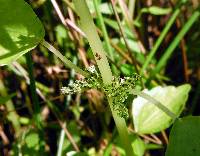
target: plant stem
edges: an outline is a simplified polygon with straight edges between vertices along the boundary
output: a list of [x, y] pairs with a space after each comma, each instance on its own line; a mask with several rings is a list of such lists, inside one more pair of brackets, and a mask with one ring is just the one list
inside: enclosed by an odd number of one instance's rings
[[169, 30], [175, 21], [180, 12], [180, 8], [178, 7], [177, 7], [172, 15], [164, 28], [161, 33], [159, 37], [156, 41], [155, 45], [154, 45], [146, 59], [146, 60], [140, 71], [140, 74], [143, 75], [143, 74], [150, 62], [154, 56], [160, 45], [167, 34]]
[[[8, 100], [5, 104], [6, 109], [8, 113], [7, 116], [8, 121], [10, 121], [11, 122], [16, 133], [16, 135], [14, 136], [18, 137], [20, 133], [21, 126], [19, 121], [19, 117], [16, 111], [15, 110], [14, 103], [13, 105], [12, 100]], [[0, 79], [0, 95], [3, 97], [7, 97], [8, 95], [6, 88], [4, 85], [4, 84], [1, 78]]]
[[164, 54], [159, 61], [155, 68], [153, 72], [153, 76], [154, 75], [159, 72], [160, 72], [160, 71], [165, 65], [172, 54], [179, 43], [184, 36], [189, 30], [196, 20], [199, 18], [200, 14], [199, 10], [196, 10], [189, 19], [183, 27], [175, 38], [167, 49], [164, 53]]
[[[120, 7], [123, 15], [127, 24], [129, 28], [132, 28], [133, 24], [133, 22], [131, 18], [129, 10], [124, 0], [117, 0]], [[114, 1], [112, 0], [113, 5], [114, 6], [116, 5], [113, 3]]]
[[129, 0], [129, 10], [131, 19], [134, 18], [135, 8], [136, 0]]
[[95, 59], [99, 68], [100, 72], [105, 84], [109, 84], [112, 80], [112, 76], [111, 69], [110, 69], [108, 61], [106, 57], [105, 52], [102, 45], [101, 41], [96, 30], [96, 26], [94, 25], [93, 20], [90, 14], [86, 3], [85, 0], [74, 0], [75, 9], [76, 9], [78, 16], [79, 14], [81, 25], [81, 27], [85, 33], [90, 45], [92, 50], [95, 57]]
[[111, 59], [114, 60], [113, 52], [110, 44], [108, 35], [104, 21], [103, 17], [101, 13], [98, 5], [98, 1], [96, 0], [93, 1], [95, 8], [100, 24], [103, 34], [104, 40], [105, 40], [106, 48], [107, 52], [108, 52]]
[[61, 61], [68, 67], [75, 70], [76, 72], [86, 77], [89, 75], [89, 74], [81, 69], [77, 66], [75, 65], [69, 60], [64, 56], [56, 49], [54, 47], [44, 40], [41, 42], [41, 44], [51, 51], [53, 53], [59, 58], [60, 58]]
[[[103, 80], [104, 84], [110, 84], [112, 81], [112, 75], [111, 70], [109, 65], [100, 39], [97, 33], [95, 25], [91, 16], [89, 12], [89, 10], [85, 1], [86, 0], [74, 0], [73, 3], [74, 1], [75, 8], [79, 17], [80, 17], [80, 23], [82, 28], [85, 33], [90, 45], [94, 55]], [[117, 112], [114, 111], [112, 105], [112, 98], [108, 98], [109, 105], [115, 122], [117, 128], [123, 145], [127, 155], [130, 156], [134, 156], [133, 152], [129, 138], [125, 120], [117, 115]]]
[[[62, 156], [63, 145], [64, 143], [65, 133], [63, 129], [62, 129], [60, 133], [59, 142], [57, 154], [57, 156]], [[64, 123], [64, 126], [66, 126], [66, 123]]]
[[28, 67], [28, 71], [30, 80], [30, 88], [32, 100], [33, 106], [35, 122], [36, 122], [36, 126], [40, 129], [42, 128], [42, 126], [40, 114], [40, 109], [38, 97], [36, 91], [36, 87], [33, 71], [33, 63], [31, 55], [31, 52], [30, 52], [25, 55], [26, 57], [26, 62]]
[[72, 145], [75, 151], [79, 152], [80, 151], [79, 148], [76, 143], [74, 139], [68, 129], [66, 124], [68, 123], [64, 122], [63, 123], [63, 118], [59, 110], [58, 109], [51, 101], [47, 100], [46, 101], [48, 106], [51, 110], [52, 112], [55, 116], [56, 117], [59, 124], [64, 131], [67, 137], [67, 138]]
[[[60, 133], [59, 142], [57, 153], [57, 156], [62, 156], [63, 147], [64, 143], [65, 134], [65, 130], [62, 128]], [[75, 72], [76, 71], [72, 70], [70, 72], [70, 78], [69, 83], [73, 83], [73, 80], [75, 76]], [[71, 100], [71, 95], [67, 95], [66, 100], [66, 104], [64, 105], [69, 106], [69, 104]], [[75, 63], [77, 63], [77, 59], [75, 56], [73, 59], [73, 63], [77, 64]], [[73, 145], [75, 149], [77, 149], [79, 148], [75, 148], [79, 146], [74, 146], [76, 144], [71, 144]], [[63, 127], [66, 127], [66, 122], [64, 122], [63, 125]], [[72, 143], [75, 141], [71, 142]]]
[[[115, 7], [114, 2], [113, 0], [109, 0], [111, 1], [111, 5], [114, 13], [117, 20], [117, 25], [118, 23], [119, 29], [120, 31], [126, 47], [129, 53], [132, 60], [133, 64], [135, 68], [136, 73], [139, 74], [139, 71], [137, 62], [135, 58], [132, 53], [128, 43], [126, 39], [124, 31], [120, 22], [120, 19]], [[142, 79], [140, 79], [141, 84], [142, 88], [145, 88], [144, 84]]]
[[131, 54], [131, 50], [127, 41], [125, 35], [124, 31], [120, 22], [120, 19], [115, 7], [113, 0], [109, 0], [111, 1], [111, 5], [115, 16], [117, 21], [117, 23], [119, 27], [119, 29], [121, 33], [123, 39], [126, 47], [128, 51], [133, 62], [133, 64], [135, 68], [137, 74], [139, 74], [139, 72], [136, 60], [132, 53]]

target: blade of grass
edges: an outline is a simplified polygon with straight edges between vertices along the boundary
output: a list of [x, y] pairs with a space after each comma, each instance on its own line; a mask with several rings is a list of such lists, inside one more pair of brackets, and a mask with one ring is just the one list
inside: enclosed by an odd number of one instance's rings
[[75, 70], [76, 72], [86, 77], [89, 75], [88, 73], [84, 71], [74, 64], [64, 56], [56, 49], [54, 47], [44, 40], [41, 42], [41, 44], [51, 51], [53, 53], [59, 58], [60, 58], [61, 61], [68, 67]]
[[144, 72], [149, 64], [153, 58], [158, 49], [165, 37], [175, 21], [181, 10], [181, 7], [176, 7], [176, 8], [173, 13], [166, 25], [162, 31], [159, 37], [156, 41], [155, 44], [148, 55], [144, 64], [143, 65], [141, 71], [140, 69], [140, 74], [143, 75], [144, 73]]
[[130, 28], [132, 27], [133, 23], [133, 21], [131, 19], [130, 13], [125, 3], [126, 2], [122, 0], [118, 0], [119, 5], [125, 18], [125, 20]]
[[28, 71], [30, 80], [30, 88], [32, 100], [33, 105], [34, 117], [36, 124], [36, 125], [38, 129], [42, 129], [42, 120], [40, 114], [40, 107], [38, 97], [36, 91], [35, 79], [33, 73], [33, 63], [31, 55], [31, 52], [30, 52], [25, 55], [26, 57], [26, 62], [28, 67]]
[[129, 46], [125, 36], [124, 31], [120, 22], [120, 19], [117, 12], [115, 8], [115, 4], [114, 4], [113, 0], [111, 0], [111, 5], [117, 21], [117, 23], [119, 27], [119, 29], [121, 33], [123, 39], [127, 49], [130, 55], [133, 62], [133, 64], [136, 70], [136, 73], [139, 74], [139, 72], [137, 64], [135, 57], [133, 57]]
[[57, 119], [60, 126], [64, 131], [68, 139], [72, 145], [74, 149], [78, 152], [80, 151], [80, 150], [74, 139], [69, 131], [67, 127], [66, 122], [63, 122], [62, 119], [63, 118], [59, 110], [58, 109], [51, 101], [47, 100], [46, 101], [46, 102], [48, 106], [49, 107], [56, 118]]
[[[110, 84], [112, 81], [112, 75], [111, 70], [106, 57], [106, 53], [105, 53], [100, 39], [97, 32], [96, 27], [91, 16], [87, 5], [85, 1], [85, 0], [73, 0], [75, 7], [77, 13], [80, 18], [80, 20], [81, 26], [86, 35], [90, 45], [99, 69], [104, 83], [106, 84]], [[111, 111], [117, 128], [123, 145], [127, 155], [130, 156], [134, 156], [134, 155], [129, 138], [125, 120], [117, 115], [117, 111], [116, 113], [113, 109], [112, 103], [112, 99], [108, 97], [108, 100]], [[100, 56], [100, 60], [98, 57], [95, 56]]]
[[164, 53], [163, 55], [156, 66], [154, 70], [152, 75], [154, 75], [162, 70], [162, 69], [166, 64], [168, 60], [181, 40], [184, 36], [189, 30], [191, 27], [199, 17], [200, 15], [200, 14], [199, 10], [196, 10], [185, 24], [178, 34], [177, 35], [170, 45]]
[[112, 80], [112, 75], [108, 61], [106, 57], [106, 54], [103, 47], [100, 39], [96, 30], [96, 26], [94, 25], [93, 20], [90, 14], [86, 3], [85, 0], [79, 1], [81, 0], [74, 0], [74, 4], [75, 6], [76, 12], [79, 16], [80, 17], [81, 27], [85, 33], [87, 38], [89, 42], [99, 69], [103, 79], [104, 79], [104, 83], [109, 84]]
[[145, 53], [146, 51], [144, 46], [140, 40], [140, 39], [139, 35], [138, 35], [136, 30], [132, 19], [128, 8], [124, 0], [118, 0], [119, 5], [125, 18], [125, 21], [132, 33], [136, 39], [138, 45], [141, 51], [141, 52]]
[[[117, 20], [118, 25], [123, 39], [124, 39], [125, 44], [128, 51], [132, 60], [133, 64], [135, 68], [136, 73], [139, 74], [139, 71], [137, 62], [135, 58], [131, 52], [130, 48], [125, 36], [124, 31], [120, 22], [120, 19], [116, 10], [115, 7], [113, 0], [109, 0], [111, 1], [111, 5], [114, 13]], [[145, 88], [144, 84], [142, 79], [140, 79], [141, 84], [142, 88]]]
[[[59, 142], [57, 153], [57, 156], [62, 156], [63, 145], [64, 143], [65, 134], [65, 130], [63, 128], [60, 133]], [[73, 83], [73, 79], [75, 75], [75, 71], [73, 70], [71, 70], [70, 75], [69, 85], [71, 83]], [[71, 100], [71, 95], [67, 95], [66, 100], [66, 104], [64, 105], [68, 106]], [[73, 57], [73, 63], [76, 64], [77, 62], [77, 58], [75, 57]], [[63, 126], [66, 127], [66, 122], [64, 122]], [[78, 146], [74, 146], [77, 147], [74, 149], [77, 149]]]
[[[65, 19], [65, 18], [60, 9], [56, 1], [57, 0], [51, 0], [51, 2], [56, 12], [62, 23], [65, 27], [70, 29], [71, 28], [77, 32], [81, 35], [85, 37], [85, 35], [73, 22], [69, 19]], [[64, 0], [67, 2], [69, 1]], [[69, 4], [68, 6], [70, 7]]]
[[[6, 109], [8, 113], [7, 117], [8, 121], [10, 121], [12, 124], [16, 134], [15, 136], [18, 137], [20, 133], [21, 126], [19, 121], [19, 117], [16, 111], [15, 112], [15, 107], [13, 103], [12, 104], [12, 100], [8, 100], [5, 104]], [[4, 97], [7, 97], [8, 95], [6, 87], [5, 87], [3, 82], [1, 78], [0, 79], [0, 95]]]
[[136, 0], [129, 0], [129, 10], [131, 19], [135, 18], [134, 17], [135, 9]]
[[[13, 62], [12, 65], [9, 66], [16, 74], [24, 78], [25, 78], [27, 84], [30, 85], [30, 77], [29, 79], [28, 74], [26, 70], [17, 62]], [[39, 89], [39, 85], [41, 89], [41, 87], [40, 85], [37, 81], [36, 83], [36, 91], [37, 93], [40, 97], [41, 98], [44, 100], [44, 96], [40, 90]], [[43, 86], [42, 87], [45, 88]], [[46, 89], [42, 89], [44, 90]]]
[[101, 13], [98, 5], [99, 5], [97, 0], [94, 0], [93, 2], [94, 4], [98, 19], [99, 19], [100, 25], [103, 33], [104, 41], [105, 39], [106, 49], [111, 59], [114, 60], [113, 52], [110, 44], [108, 35], [104, 21], [103, 17]]
[[[57, 156], [62, 156], [63, 145], [64, 143], [65, 135], [65, 131], [62, 129], [60, 133], [59, 141], [57, 153]], [[66, 123], [65, 122], [63, 126], [66, 127]]]

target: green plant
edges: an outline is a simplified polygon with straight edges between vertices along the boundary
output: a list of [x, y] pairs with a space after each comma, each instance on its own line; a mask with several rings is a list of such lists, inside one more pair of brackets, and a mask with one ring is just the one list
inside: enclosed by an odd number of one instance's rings
[[[79, 93], [87, 89], [97, 89], [101, 91], [105, 94], [121, 140], [126, 155], [138, 155], [135, 149], [141, 141], [136, 134], [134, 137], [137, 141], [133, 142], [130, 138], [130, 134], [126, 125], [126, 120], [129, 116], [128, 110], [125, 103], [129, 96], [131, 94], [140, 96], [157, 107], [152, 108], [144, 107], [142, 115], [135, 115], [133, 112], [134, 121], [134, 125], [138, 133], [155, 133], [167, 128], [176, 120], [180, 114], [187, 99], [190, 88], [190, 85], [181, 86], [176, 90], [171, 91], [169, 86], [166, 90], [172, 94], [179, 93], [173, 100], [178, 102], [173, 105], [171, 101], [167, 103], [165, 98], [161, 96], [154, 98], [147, 94], [136, 89], [136, 83], [140, 76], [136, 74], [132, 74], [132, 76], [128, 77], [113, 76], [108, 60], [115, 61], [114, 55], [105, 26], [104, 20], [98, 7], [98, 2], [95, 0], [94, 3], [97, 14], [103, 33], [104, 38], [109, 56], [106, 53], [97, 31], [88, 7], [85, 1], [81, 0], [73, 0], [74, 7], [70, 5], [76, 12], [80, 20], [80, 26], [83, 31], [84, 35], [87, 39], [92, 50], [93, 55], [97, 64], [98, 70], [93, 66], [91, 66], [85, 71], [73, 63], [50, 44], [44, 40], [44, 30], [43, 26], [28, 4], [21, 0], [9, 1], [0, 0], [0, 9], [2, 13], [0, 23], [0, 47], [1, 51], [0, 60], [0, 65], [10, 64], [21, 56], [26, 53], [26, 57], [30, 81], [31, 94], [34, 106], [33, 116], [33, 120], [39, 130], [43, 129], [42, 125], [43, 125], [40, 115], [41, 110], [36, 92], [36, 82], [33, 73], [33, 62], [31, 58], [31, 54], [26, 52], [28, 52], [33, 49], [39, 44], [43, 45], [64, 63], [67, 67], [84, 76], [84, 79], [78, 80], [61, 89], [62, 93], [70, 95], [75, 93]], [[169, 57], [181, 39], [188, 31], [193, 24], [199, 17], [199, 12], [197, 9], [168, 48], [161, 59], [156, 66], [154, 70], [153, 75], [158, 73], [166, 63]], [[180, 12], [180, 9], [176, 8], [172, 17], [162, 32], [160, 37], [151, 51], [149, 56], [140, 71], [142, 75], [173, 23]], [[38, 134], [33, 133], [25, 139], [26, 144], [21, 148], [23, 149], [26, 145], [32, 149], [32, 150], [39, 150], [32, 147], [39, 143], [39, 138]], [[155, 14], [161, 13], [158, 15], [169, 13], [169, 11], [160, 9], [156, 7], [152, 7], [150, 8], [143, 8], [140, 12]], [[47, 100], [48, 105], [54, 113], [57, 118], [61, 118], [57, 109]], [[14, 129], [18, 133], [21, 124], [16, 121], [12, 122]], [[130, 31], [126, 31], [122, 33], [125, 45], [127, 40], [126, 38]], [[167, 118], [167, 120], [157, 121], [153, 124], [154, 118], [158, 117]], [[129, 30], [133, 25], [129, 18], [126, 18]], [[61, 137], [59, 146], [63, 146], [63, 132], [61, 132]], [[6, 105], [8, 110], [14, 109], [11, 103]], [[134, 10], [134, 1], [130, 2], [132, 13]], [[64, 124], [60, 122], [62, 129], [67, 128], [66, 123]], [[61, 155], [62, 151], [62, 147], [60, 147], [58, 151], [58, 155]], [[158, 127], [159, 122], [164, 122], [164, 126]], [[12, 112], [13, 118], [17, 119], [17, 115]], [[12, 17], [16, 12], [19, 16], [16, 18]], [[157, 114], [153, 116], [149, 115], [152, 111]], [[119, 29], [123, 29], [118, 19]], [[118, 11], [113, 7], [116, 16]], [[146, 122], [146, 127], [140, 125]], [[130, 48], [127, 47], [129, 52], [132, 56]], [[147, 122], [150, 118], [153, 122]], [[136, 72], [137, 70], [137, 64], [135, 64]], [[8, 7], [11, 11], [7, 11]], [[166, 102], [164, 106], [163, 102]], [[78, 147], [76, 150], [79, 151]]]

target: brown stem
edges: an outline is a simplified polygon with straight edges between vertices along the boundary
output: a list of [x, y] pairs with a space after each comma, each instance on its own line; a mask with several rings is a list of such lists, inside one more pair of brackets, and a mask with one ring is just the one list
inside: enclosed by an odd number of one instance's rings
[[165, 131], [162, 131], [161, 133], [166, 144], [170, 143], [169, 142], [167, 135]]

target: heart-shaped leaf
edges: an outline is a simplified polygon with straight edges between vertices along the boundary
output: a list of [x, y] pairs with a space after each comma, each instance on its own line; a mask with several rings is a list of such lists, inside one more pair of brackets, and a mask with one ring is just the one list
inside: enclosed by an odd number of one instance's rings
[[181, 119], [178, 119], [174, 124], [172, 129], [170, 133], [169, 142], [166, 153], [166, 156], [200, 156], [200, 116], [197, 117], [193, 116], [188, 116], [190, 117], [185, 117]]
[[[138, 97], [133, 100], [133, 104], [132, 113], [134, 122], [135, 130], [139, 133], [144, 134], [148, 134], [158, 132], [167, 128], [172, 124], [172, 119], [161, 110], [151, 103], [141, 97]], [[191, 86], [187, 84], [177, 87], [171, 86], [163, 87], [159, 86], [152, 89], [150, 91], [146, 90], [144, 92], [149, 95], [151, 96], [160, 102], [175, 114], [179, 116], [183, 109], [185, 105], [186, 101], [188, 97], [188, 93], [190, 90]]]
[[15, 60], [24, 54], [32, 49], [40, 43], [44, 36], [44, 30], [43, 26], [40, 21], [37, 17], [32, 9], [27, 3], [22, 0], [0, 0], [0, 65], [3, 65], [8, 64]]

